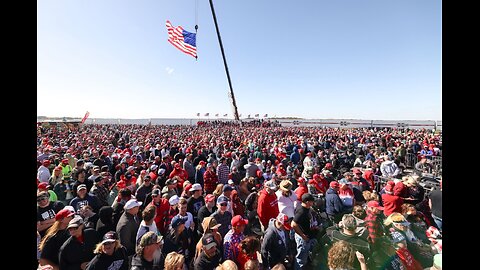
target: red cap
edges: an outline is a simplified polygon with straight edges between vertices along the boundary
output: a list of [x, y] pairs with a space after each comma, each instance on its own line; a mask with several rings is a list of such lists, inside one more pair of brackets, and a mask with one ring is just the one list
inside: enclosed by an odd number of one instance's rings
[[374, 200], [370, 201], [367, 204], [368, 207], [374, 207], [380, 210], [384, 210], [384, 207], [380, 206], [379, 202]]
[[65, 158], [64, 160], [63, 158], [61, 162], [64, 164], [68, 164], [69, 161], [68, 158]]
[[290, 225], [291, 220], [288, 216], [283, 213], [279, 213], [276, 219], [278, 221], [283, 225], [286, 230], [291, 230], [291, 223]]
[[56, 212], [55, 219], [56, 221], [60, 220], [64, 218], [69, 217], [74, 215], [75, 214], [67, 209], [63, 209], [61, 210], [57, 213]]
[[191, 189], [193, 185], [191, 184], [187, 184], [184, 189], [186, 191], [190, 191], [190, 189]]
[[310, 152], [309, 151], [306, 155], [310, 157], [312, 156], [312, 153]]
[[211, 194], [209, 194], [205, 196], [205, 202], [210, 202], [215, 201], [215, 196]]
[[353, 171], [354, 174], [359, 174], [360, 173], [361, 174], [362, 173], [360, 169], [356, 168], [354, 168]]
[[44, 182], [42, 182], [38, 184], [38, 189], [48, 189], [49, 186], [48, 183]]
[[330, 187], [331, 188], [339, 188], [340, 186], [338, 182], [336, 181], [332, 181], [332, 183], [331, 181], [329, 185]]
[[305, 183], [305, 179], [303, 177], [299, 177], [297, 180], [298, 183]]
[[45, 166], [49, 166], [51, 162], [49, 161], [51, 160], [46, 159], [41, 163]]
[[331, 163], [326, 163], [325, 166], [325, 168], [332, 168], [333, 167]]
[[205, 165], [206, 163], [206, 162], [202, 160], [198, 163], [201, 165]]
[[231, 225], [234, 227], [239, 226], [246, 225], [248, 224], [248, 220], [247, 219], [243, 219], [241, 215], [237, 215], [233, 217], [231, 221]]

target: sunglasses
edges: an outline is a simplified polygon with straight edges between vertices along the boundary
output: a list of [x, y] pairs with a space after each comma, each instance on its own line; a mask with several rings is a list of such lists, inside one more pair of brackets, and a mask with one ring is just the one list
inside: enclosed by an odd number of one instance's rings
[[37, 202], [40, 202], [47, 199], [47, 197], [40, 197], [42, 198], [37, 198]]
[[221, 203], [220, 206], [227, 206], [229, 204], [225, 203]]

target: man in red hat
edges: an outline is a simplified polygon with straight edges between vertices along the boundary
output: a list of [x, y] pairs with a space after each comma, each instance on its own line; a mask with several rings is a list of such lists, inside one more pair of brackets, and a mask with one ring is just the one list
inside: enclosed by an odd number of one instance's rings
[[239, 254], [239, 249], [238, 245], [245, 237], [243, 233], [246, 225], [248, 224], [248, 220], [241, 217], [241, 215], [237, 215], [232, 218], [231, 223], [232, 227], [229, 231], [224, 238], [224, 253], [223, 260], [231, 260], [237, 263], [237, 258]]
[[37, 178], [40, 183], [48, 183], [51, 176], [51, 174], [49, 168], [50, 164], [50, 160], [48, 159], [44, 159], [41, 166], [40, 165], [37, 171]]
[[[294, 219], [282, 213], [278, 213], [280, 214], [275, 218], [270, 219], [268, 227], [265, 233], [261, 247], [261, 253], [263, 265], [269, 269], [279, 263], [283, 263], [288, 256], [290, 256], [289, 252], [290, 242], [289, 232], [291, 229], [291, 221]], [[291, 256], [290, 259], [294, 259]]]
[[300, 203], [301, 202], [301, 198], [303, 194], [308, 193], [308, 188], [305, 180], [303, 177], [299, 177], [297, 180], [298, 186], [294, 191], [297, 197], [297, 199]]
[[50, 185], [47, 184], [49, 183], [44, 182], [40, 182], [37, 187], [38, 187], [38, 191], [37, 192], [45, 191], [49, 193], [49, 201], [54, 202], [58, 200], [57, 197], [56, 193], [52, 190], [50, 190]]
[[341, 219], [344, 213], [344, 206], [339, 196], [340, 186], [340, 185], [337, 181], [333, 181], [329, 183], [330, 188], [327, 190], [326, 195], [326, 213], [330, 220], [337, 224]]

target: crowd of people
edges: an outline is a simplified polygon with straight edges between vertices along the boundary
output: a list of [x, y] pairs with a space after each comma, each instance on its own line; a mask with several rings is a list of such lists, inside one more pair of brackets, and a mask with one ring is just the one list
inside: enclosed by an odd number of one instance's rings
[[[249, 269], [441, 269], [442, 247], [442, 201], [441, 178], [438, 189], [426, 190], [422, 185], [422, 176], [432, 168], [430, 160], [441, 157], [442, 135], [431, 130], [399, 129], [351, 129], [308, 127], [283, 127], [275, 123], [258, 122], [247, 126], [235, 123], [214, 122], [191, 126], [113, 125], [85, 125], [72, 129], [37, 126], [37, 217], [38, 269], [106, 269], [110, 270], [141, 269]], [[412, 166], [406, 166], [407, 154], [419, 160]]]

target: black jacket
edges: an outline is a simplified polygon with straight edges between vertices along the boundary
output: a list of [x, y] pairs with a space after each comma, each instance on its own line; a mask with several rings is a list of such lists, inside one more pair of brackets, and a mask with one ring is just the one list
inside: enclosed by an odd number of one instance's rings
[[59, 270], [80, 270], [80, 265], [84, 262], [88, 262], [94, 257], [94, 253], [93, 253], [95, 246], [99, 241], [98, 235], [96, 231], [92, 229], [85, 229], [83, 232], [84, 242], [80, 243], [76, 237], [70, 236], [61, 247], [59, 253]]
[[108, 269], [117, 270], [128, 270], [128, 257], [126, 253], [126, 250], [123, 246], [115, 251], [111, 256], [104, 254], [105, 253], [97, 254], [88, 264], [86, 270], [104, 270]]
[[286, 243], [283, 242], [276, 228], [274, 223], [275, 219], [271, 218], [261, 246], [261, 252], [262, 260], [263, 264], [272, 267], [278, 263], [283, 263], [288, 254], [288, 248], [286, 248], [290, 246], [289, 232], [284, 230]]
[[162, 254], [158, 260], [155, 260], [151, 262], [149, 262], [143, 259], [143, 257], [138, 255], [139, 254], [135, 254], [132, 259], [131, 267], [130, 270], [163, 270], [164, 268], [164, 262], [165, 260]]
[[220, 253], [218, 249], [217, 248], [216, 252], [212, 258], [207, 257], [207, 256], [203, 250], [201, 251], [194, 264], [194, 270], [211, 270], [216, 268], [219, 264], [222, 259], [222, 255]]

